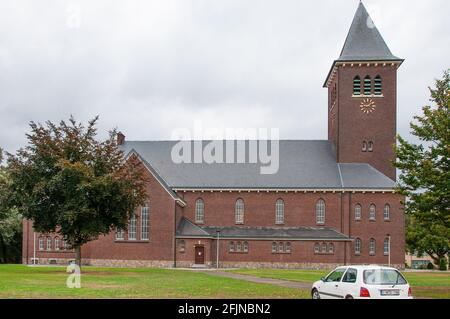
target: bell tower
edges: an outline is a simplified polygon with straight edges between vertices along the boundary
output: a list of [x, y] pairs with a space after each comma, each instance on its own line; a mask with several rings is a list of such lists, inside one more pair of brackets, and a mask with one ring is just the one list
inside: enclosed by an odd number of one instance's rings
[[393, 147], [396, 141], [397, 70], [404, 60], [393, 55], [369, 15], [362, 2], [360, 2], [339, 58], [335, 60], [325, 82], [324, 87], [328, 88], [328, 138], [335, 146], [337, 163], [367, 163], [393, 180], [396, 181], [396, 171], [392, 163], [395, 158]]

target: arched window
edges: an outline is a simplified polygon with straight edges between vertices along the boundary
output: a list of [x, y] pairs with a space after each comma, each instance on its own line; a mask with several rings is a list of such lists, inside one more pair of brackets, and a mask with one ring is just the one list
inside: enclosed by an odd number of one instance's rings
[[328, 246], [328, 253], [333, 254], [334, 254], [334, 244], [332, 243], [331, 242]]
[[46, 250], [50, 251], [51, 249], [52, 251], [52, 239], [51, 237], [47, 237], [46, 248]]
[[326, 224], [325, 223], [325, 202], [323, 199], [319, 199], [316, 204], [316, 223], [320, 225]]
[[381, 95], [382, 93], [382, 79], [380, 75], [377, 75], [374, 80], [374, 94], [377, 95]]
[[278, 252], [280, 253], [284, 252], [284, 244], [283, 242], [279, 242], [278, 247]]
[[384, 211], [383, 216], [384, 216], [384, 220], [390, 220], [390, 205], [388, 204], [387, 203], [384, 207]]
[[229, 250], [230, 252], [234, 252], [235, 250], [235, 245], [233, 241], [231, 241], [229, 245]]
[[272, 252], [272, 253], [276, 253], [277, 251], [277, 243], [276, 242], [272, 242], [272, 250], [271, 248]]
[[275, 223], [278, 224], [284, 224], [284, 202], [282, 199], [278, 199], [276, 202], [276, 218]]
[[372, 81], [370, 76], [368, 75], [367, 75], [364, 80], [364, 95], [371, 95], [372, 93]]
[[40, 251], [44, 250], [44, 237], [40, 236], [38, 242], [39, 240], [39, 249]]
[[249, 250], [249, 246], [247, 241], [246, 240], [243, 244], [243, 250], [244, 252], [248, 252]]
[[55, 237], [54, 244], [55, 245], [54, 250], [56, 251], [60, 250], [60, 241], [59, 237]]
[[320, 252], [320, 245], [319, 243], [315, 243], [314, 246], [314, 253], [317, 254]]
[[286, 245], [286, 253], [291, 253], [292, 251], [292, 247], [290, 242], [287, 242]]
[[373, 141], [369, 141], [368, 146], [367, 148], [368, 152], [373, 152], [374, 149], [374, 145]]
[[353, 81], [353, 95], [357, 96], [361, 95], [361, 80], [359, 76], [356, 76]]
[[195, 211], [195, 222], [198, 223], [203, 224], [204, 222], [204, 202], [202, 199], [198, 199], [196, 200]]
[[367, 147], [367, 142], [365, 141], [363, 141], [362, 146], [362, 150], [363, 152], [367, 152], [368, 146]]
[[117, 229], [116, 232], [116, 240], [124, 240], [124, 230], [122, 229]]
[[141, 240], [148, 240], [149, 238], [149, 205], [147, 201], [141, 208]]
[[369, 208], [369, 219], [372, 221], [376, 220], [376, 206], [373, 204], [371, 204]]
[[376, 242], [374, 238], [371, 238], [369, 242], [369, 254], [371, 255], [375, 255], [376, 251]]
[[355, 248], [355, 255], [360, 255], [361, 253], [361, 239], [357, 238], [355, 240], [354, 250]]
[[321, 250], [322, 253], [327, 253], [327, 244], [326, 243], [322, 243]]
[[359, 204], [358, 203], [355, 207], [354, 216], [355, 214], [355, 220], [361, 220], [362, 216], [362, 206]]
[[390, 245], [390, 240], [389, 238], [385, 238], [383, 248], [384, 255], [389, 255]]
[[180, 240], [179, 245], [179, 249], [180, 253], [184, 253], [185, 252], [185, 248], [186, 248], [185, 242], [184, 240]]
[[242, 199], [238, 199], [235, 204], [235, 223], [238, 224], [244, 224], [244, 202]]
[[129, 221], [128, 232], [128, 240], [136, 240], [136, 227], [137, 221], [136, 216], [137, 215], [133, 214]]
[[242, 247], [241, 242], [237, 242], [236, 245], [236, 252], [241, 252], [241, 245]]

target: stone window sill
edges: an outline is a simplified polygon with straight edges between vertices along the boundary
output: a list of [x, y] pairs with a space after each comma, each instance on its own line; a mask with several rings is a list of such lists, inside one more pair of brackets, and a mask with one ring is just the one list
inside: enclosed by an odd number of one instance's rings
[[118, 243], [148, 243], [151, 241], [149, 240], [116, 240], [113, 242]]
[[274, 254], [283, 255], [288, 255], [292, 253], [290, 252], [272, 252], [272, 254], [273, 254], [276, 255]]
[[363, 94], [359, 95], [352, 95], [352, 98], [383, 98], [384, 96], [383, 94], [379, 95], [372, 94], [368, 95], [364, 95]]
[[231, 252], [231, 251], [228, 253], [233, 254], [248, 254], [248, 252], [233, 252], [235, 251]]
[[334, 251], [333, 253], [325, 252], [327, 253], [320, 252], [318, 253], [316, 252], [313, 254], [318, 255], [334, 255]]

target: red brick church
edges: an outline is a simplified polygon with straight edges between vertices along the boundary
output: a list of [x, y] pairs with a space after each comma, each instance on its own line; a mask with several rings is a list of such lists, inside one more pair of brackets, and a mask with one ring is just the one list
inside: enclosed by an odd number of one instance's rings
[[[344, 264], [366, 263], [404, 265], [405, 227], [401, 195], [395, 193], [396, 170], [391, 164], [394, 159], [393, 145], [396, 141], [396, 73], [403, 60], [393, 55], [361, 2], [358, 8], [339, 58], [333, 62], [324, 85], [328, 90], [328, 140], [283, 140], [279, 142], [279, 169], [276, 174], [262, 175], [255, 164], [221, 164], [175, 163], [171, 160], [171, 150], [176, 141], [126, 141], [124, 135], [120, 135], [120, 144], [126, 155], [133, 154], [144, 163], [149, 180], [147, 203], [137, 210], [126, 231], [115, 231], [82, 247], [82, 257], [85, 264], [107, 266], [190, 267], [199, 266], [250, 267], [318, 268]], [[65, 264], [74, 259], [74, 252], [67, 247], [58, 235], [34, 233], [31, 222], [23, 222], [23, 263]]]

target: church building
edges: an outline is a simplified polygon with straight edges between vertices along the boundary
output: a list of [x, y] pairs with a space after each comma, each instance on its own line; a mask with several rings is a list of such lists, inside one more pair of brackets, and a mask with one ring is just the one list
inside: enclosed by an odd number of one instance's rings
[[[146, 169], [148, 197], [144, 206], [139, 207], [126, 230], [112, 230], [109, 234], [82, 246], [83, 262], [90, 265], [104, 266], [181, 267], [222, 267], [325, 268], [346, 264], [390, 264], [403, 269], [405, 256], [405, 220], [402, 202], [405, 198], [395, 191], [396, 171], [392, 164], [395, 157], [393, 147], [396, 141], [397, 70], [404, 61], [392, 54], [362, 3], [360, 3], [339, 58], [333, 62], [324, 83], [328, 93], [328, 140], [280, 140], [279, 145], [279, 170], [274, 174], [261, 174], [258, 165], [245, 163], [174, 163], [170, 154], [177, 141], [129, 141], [120, 133], [118, 142], [126, 155], [141, 160]], [[23, 227], [23, 263], [66, 264], [75, 258], [75, 254], [57, 234], [34, 233], [31, 221], [25, 221]]]

